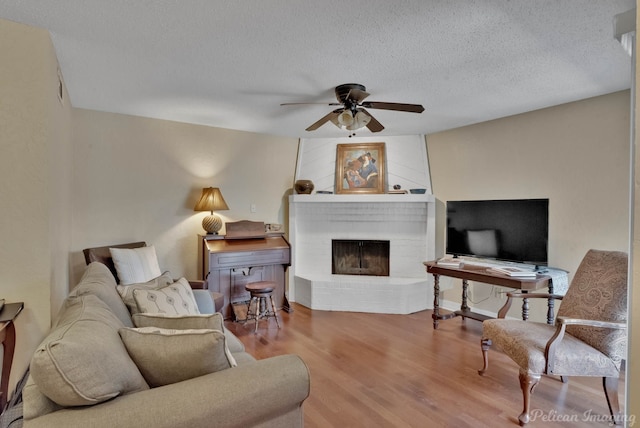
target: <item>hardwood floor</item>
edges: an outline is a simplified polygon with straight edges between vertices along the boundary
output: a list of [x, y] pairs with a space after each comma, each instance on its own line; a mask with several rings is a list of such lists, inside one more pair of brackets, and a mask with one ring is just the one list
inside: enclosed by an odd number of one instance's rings
[[[473, 320], [454, 319], [441, 322], [438, 330], [433, 330], [430, 311], [401, 315], [316, 311], [293, 303], [294, 313], [279, 312], [282, 327], [279, 331], [274, 320], [270, 320], [268, 328], [263, 320], [257, 334], [253, 333], [253, 321], [246, 325], [227, 321], [226, 326], [240, 338], [249, 353], [260, 359], [287, 353], [299, 354], [310, 368], [311, 394], [304, 404], [305, 427], [518, 427], [517, 417], [523, 408], [516, 364], [498, 351], [491, 351], [489, 371], [485, 376], [478, 376], [477, 371], [482, 365], [480, 346], [481, 323]], [[552, 377], [543, 377], [532, 397], [533, 420], [528, 427], [609, 427], [608, 409], [600, 378], [572, 378], [565, 384]], [[620, 398], [623, 403], [623, 385], [621, 380]]]

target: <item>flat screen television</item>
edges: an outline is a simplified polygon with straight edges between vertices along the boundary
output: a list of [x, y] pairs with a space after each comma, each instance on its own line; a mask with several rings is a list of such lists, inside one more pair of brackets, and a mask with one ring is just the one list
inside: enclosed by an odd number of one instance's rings
[[548, 199], [516, 199], [512, 200], [482, 200], [448, 201], [446, 205], [447, 230], [446, 235], [446, 253], [456, 256], [469, 256], [546, 266], [548, 262]]

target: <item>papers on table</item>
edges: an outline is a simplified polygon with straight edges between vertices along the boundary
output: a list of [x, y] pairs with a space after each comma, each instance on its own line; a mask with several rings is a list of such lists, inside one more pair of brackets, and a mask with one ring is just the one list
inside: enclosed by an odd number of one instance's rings
[[514, 267], [505, 266], [503, 267], [490, 267], [487, 272], [507, 275], [513, 277], [535, 278], [537, 274], [534, 270], [518, 268]]

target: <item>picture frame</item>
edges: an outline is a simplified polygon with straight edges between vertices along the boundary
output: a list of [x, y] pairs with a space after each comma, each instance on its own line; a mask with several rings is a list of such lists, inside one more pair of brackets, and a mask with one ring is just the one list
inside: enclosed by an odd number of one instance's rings
[[380, 194], [385, 193], [386, 185], [386, 176], [385, 172], [386, 158], [386, 150], [384, 141], [379, 143], [338, 144], [336, 154], [335, 187], [336, 194]]

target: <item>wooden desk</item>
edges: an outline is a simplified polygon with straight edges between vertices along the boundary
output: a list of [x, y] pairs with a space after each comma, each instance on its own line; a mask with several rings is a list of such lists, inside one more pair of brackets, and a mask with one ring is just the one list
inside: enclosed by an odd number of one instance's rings
[[[467, 303], [468, 281], [470, 280], [482, 283], [496, 285], [520, 290], [524, 293], [549, 287], [549, 294], [553, 294], [553, 287], [550, 276], [537, 274], [536, 278], [519, 278], [488, 272], [489, 267], [465, 264], [459, 268], [437, 265], [436, 261], [424, 262], [427, 272], [434, 275], [434, 311], [432, 315], [434, 329], [437, 329], [439, 320], [444, 320], [458, 316], [482, 321], [491, 317], [472, 312]], [[441, 314], [439, 306], [440, 301], [439, 276], [444, 276], [462, 279], [462, 298], [460, 310], [451, 313]], [[553, 324], [554, 314], [553, 310], [554, 304], [553, 299], [548, 299], [547, 323]], [[529, 313], [528, 299], [523, 299], [522, 312], [523, 320], [527, 320]]]
[[8, 389], [9, 380], [15, 346], [15, 331], [14, 320], [22, 310], [24, 305], [21, 301], [17, 303], [6, 303], [0, 312], [0, 342], [3, 346], [3, 356], [2, 371], [0, 381], [0, 411], [4, 411], [7, 403]]

